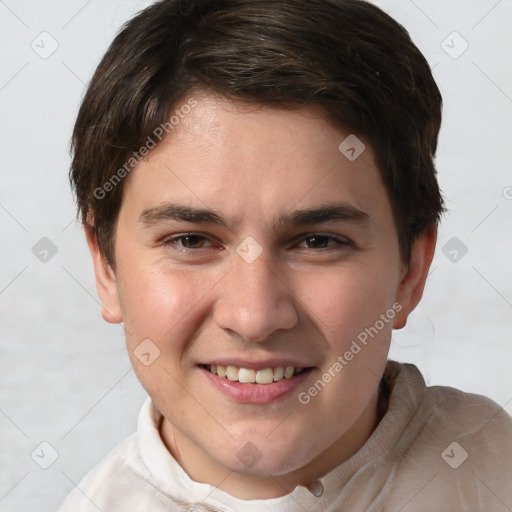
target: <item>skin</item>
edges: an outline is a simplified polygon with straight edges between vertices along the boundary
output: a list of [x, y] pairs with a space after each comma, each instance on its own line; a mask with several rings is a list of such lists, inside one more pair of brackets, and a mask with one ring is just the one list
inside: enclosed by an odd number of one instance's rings
[[[244, 105], [196, 93], [197, 105], [127, 178], [116, 229], [114, 270], [106, 263], [90, 228], [87, 233], [105, 320], [124, 323], [129, 353], [137, 376], [164, 417], [160, 433], [165, 445], [193, 480], [212, 484], [240, 499], [259, 499], [281, 496], [320, 477], [356, 453], [372, 433], [377, 423], [378, 384], [386, 363], [392, 328], [401, 328], [420, 299], [435, 247], [436, 227], [429, 228], [415, 241], [409, 265], [402, 264], [391, 206], [370, 146], [352, 163], [337, 148], [349, 133], [333, 127], [312, 109], [290, 111]], [[197, 366], [221, 356], [256, 361], [266, 358], [297, 358], [316, 368], [297, 389], [271, 404], [240, 404], [215, 389]], [[312, 386], [348, 349], [359, 333], [371, 326], [397, 302], [403, 309], [306, 405], [299, 403], [298, 394]], [[276, 220], [295, 211], [341, 203], [366, 213], [366, 218], [291, 225]], [[150, 212], [169, 203], [211, 210], [226, 219], [228, 225], [152, 217]], [[161, 354], [150, 366], [144, 366], [133, 354], [144, 339], [151, 339]], [[261, 245], [262, 253], [253, 263], [246, 263], [235, 250], [250, 235]], [[236, 455], [250, 441], [262, 458], [247, 468]], [[171, 237], [192, 232], [202, 236], [166, 242]]]

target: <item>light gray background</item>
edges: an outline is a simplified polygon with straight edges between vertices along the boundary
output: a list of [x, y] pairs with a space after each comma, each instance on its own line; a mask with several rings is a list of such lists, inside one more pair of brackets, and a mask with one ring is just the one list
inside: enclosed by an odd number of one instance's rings
[[[122, 327], [105, 324], [100, 317], [91, 264], [81, 228], [74, 223], [74, 206], [67, 181], [69, 136], [84, 87], [121, 23], [151, 2], [134, 0], [0, 0], [0, 140], [1, 170], [0, 217], [2, 248], [0, 255], [0, 512], [53, 511], [89, 468], [122, 439], [135, 430], [137, 413], [146, 395], [133, 374], [125, 351]], [[417, 364], [430, 384], [444, 384], [489, 396], [510, 411], [512, 402], [512, 277], [510, 220], [512, 212], [512, 130], [511, 0], [385, 0], [378, 3], [406, 27], [431, 64], [445, 99], [444, 118], [437, 161], [440, 181], [450, 213], [445, 217], [425, 296], [406, 329], [395, 334], [391, 357]], [[59, 251], [44, 263], [31, 250], [42, 237], [48, 237]], [[30, 45], [42, 53], [52, 48], [52, 37], [58, 44], [57, 50], [44, 60]], [[47, 470], [39, 466], [50, 463], [53, 452], [43, 441], [49, 442], [59, 457]], [[448, 245], [444, 255], [442, 249], [455, 236], [460, 247]], [[460, 250], [461, 242], [469, 249], [464, 256]], [[459, 57], [466, 40], [470, 47]]]

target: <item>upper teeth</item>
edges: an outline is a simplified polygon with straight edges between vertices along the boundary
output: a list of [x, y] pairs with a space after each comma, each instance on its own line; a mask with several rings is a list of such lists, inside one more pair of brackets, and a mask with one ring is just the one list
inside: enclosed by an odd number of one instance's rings
[[289, 379], [295, 374], [303, 370], [303, 368], [290, 366], [273, 368], [269, 367], [258, 370], [243, 368], [233, 366], [213, 365], [207, 365], [207, 369], [212, 373], [222, 378], [226, 378], [231, 381], [237, 381], [243, 383], [247, 383], [270, 384], [281, 380], [284, 378]]

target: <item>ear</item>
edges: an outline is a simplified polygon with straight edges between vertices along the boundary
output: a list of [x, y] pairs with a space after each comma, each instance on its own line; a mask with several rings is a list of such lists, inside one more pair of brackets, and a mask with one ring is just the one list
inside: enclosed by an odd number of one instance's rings
[[414, 242], [411, 251], [411, 255], [409, 264], [405, 270], [397, 294], [397, 302], [403, 307], [397, 314], [394, 319], [393, 328], [398, 329], [403, 328], [406, 324], [408, 316], [416, 307], [422, 297], [428, 272], [433, 258], [437, 237], [437, 229], [436, 225], [430, 225]]
[[122, 317], [120, 305], [116, 278], [113, 270], [106, 260], [98, 245], [97, 239], [92, 226], [85, 226], [86, 238], [92, 258], [94, 267], [97, 291], [102, 305], [102, 316], [104, 320], [110, 323], [122, 323]]

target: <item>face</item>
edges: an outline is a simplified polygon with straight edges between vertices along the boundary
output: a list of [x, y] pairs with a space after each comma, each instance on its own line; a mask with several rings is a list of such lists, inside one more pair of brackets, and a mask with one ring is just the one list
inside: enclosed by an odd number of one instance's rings
[[392, 328], [401, 326], [417, 300], [425, 265], [425, 244], [415, 251], [408, 270], [401, 263], [397, 235], [390, 203], [369, 143], [357, 159], [349, 159], [337, 147], [350, 134], [334, 128], [312, 110], [287, 111], [237, 104], [196, 94], [197, 105], [133, 171], [126, 183], [116, 231], [114, 273], [109, 271], [91, 239], [99, 290], [107, 320], [124, 322], [129, 353], [139, 379], [164, 417], [162, 437], [188, 472], [204, 482], [219, 468], [251, 478], [305, 473], [320, 460], [338, 463], [343, 451], [347, 457], [360, 447], [374, 427], [378, 384], [386, 362]]

